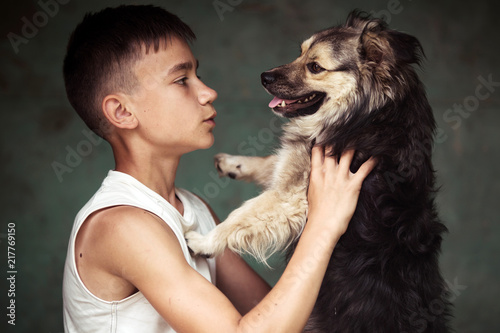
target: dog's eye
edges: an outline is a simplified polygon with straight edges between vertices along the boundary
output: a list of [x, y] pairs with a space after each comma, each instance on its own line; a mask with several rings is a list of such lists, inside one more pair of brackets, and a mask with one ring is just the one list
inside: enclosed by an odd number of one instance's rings
[[316, 74], [317, 74], [325, 70], [325, 69], [321, 67], [318, 63], [314, 62], [310, 62], [312, 63], [307, 64], [308, 69], [311, 73]]

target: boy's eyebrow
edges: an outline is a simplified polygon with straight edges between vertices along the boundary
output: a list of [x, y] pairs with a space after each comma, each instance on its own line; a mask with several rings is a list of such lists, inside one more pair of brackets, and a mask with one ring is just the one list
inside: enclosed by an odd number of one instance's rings
[[[178, 71], [187, 70], [189, 70], [193, 68], [193, 66], [192, 62], [188, 61], [180, 63], [179, 63], [175, 65], [169, 70], [167, 75], [169, 75]], [[199, 65], [199, 61], [197, 59], [196, 61], [196, 69], [197, 69]]]

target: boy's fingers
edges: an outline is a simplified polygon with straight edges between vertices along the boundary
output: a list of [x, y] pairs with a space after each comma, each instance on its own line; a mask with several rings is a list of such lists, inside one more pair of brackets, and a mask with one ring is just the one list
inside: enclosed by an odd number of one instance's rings
[[314, 168], [319, 167], [322, 165], [324, 156], [323, 151], [323, 147], [319, 146], [315, 146], [312, 148], [311, 157], [311, 167]]
[[361, 178], [359, 179], [364, 180], [368, 174], [372, 171], [377, 164], [377, 159], [373, 157], [370, 157], [368, 160], [363, 163], [355, 174], [355, 176]]
[[339, 157], [331, 155], [333, 154], [333, 148], [332, 146], [328, 146], [323, 148], [323, 152], [324, 152], [322, 163], [323, 163], [323, 171], [329, 170], [333, 168], [335, 170], [338, 166], [338, 158]]
[[339, 163], [339, 168], [344, 171], [349, 172], [349, 170], [355, 151], [351, 149], [352, 150], [347, 150], [342, 153]]
[[334, 156], [332, 156], [333, 154], [333, 146], [327, 146], [329, 147], [324, 147], [325, 155], [325, 156], [332, 157]]

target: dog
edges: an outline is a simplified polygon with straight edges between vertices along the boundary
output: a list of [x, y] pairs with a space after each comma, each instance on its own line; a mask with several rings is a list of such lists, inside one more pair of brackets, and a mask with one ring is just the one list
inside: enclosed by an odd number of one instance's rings
[[227, 247], [236, 252], [248, 252], [264, 262], [273, 252], [285, 250], [291, 255], [306, 221], [311, 148], [314, 144], [332, 147], [331, 156], [340, 156], [347, 148], [356, 150], [350, 169], [353, 173], [371, 156], [378, 158], [377, 166], [364, 181], [356, 209], [346, 232], [340, 239], [331, 258], [315, 307], [306, 327], [305, 332], [448, 332], [451, 313], [447, 290], [439, 268], [438, 260], [443, 234], [448, 230], [439, 220], [434, 201], [436, 192], [434, 171], [431, 159], [435, 121], [424, 88], [416, 72], [424, 56], [420, 42], [413, 36], [390, 29], [385, 22], [357, 10], [350, 13], [345, 24], [320, 31], [302, 43], [300, 56], [293, 62], [261, 73], [263, 87], [274, 97], [269, 106], [277, 114], [290, 120], [284, 124], [280, 147], [275, 154], [267, 157], [249, 157], [220, 154], [215, 157], [215, 164], [221, 176], [256, 182], [264, 187], [264, 191], [231, 213], [225, 221], [204, 237], [192, 232], [186, 234], [189, 247], [197, 254], [218, 255]]

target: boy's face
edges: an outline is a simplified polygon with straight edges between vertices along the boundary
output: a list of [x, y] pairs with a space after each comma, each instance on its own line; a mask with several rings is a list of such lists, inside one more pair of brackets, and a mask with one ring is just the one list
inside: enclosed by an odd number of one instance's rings
[[216, 113], [212, 103], [217, 97], [217, 93], [205, 85], [196, 75], [197, 62], [186, 42], [173, 37], [166, 47], [161, 47], [157, 53], [151, 52], [137, 62], [134, 69], [139, 85], [129, 97], [139, 123], [137, 129], [142, 139], [161, 154], [170, 153], [180, 155], [198, 149], [208, 148], [213, 144], [214, 138], [212, 132], [215, 126], [214, 118]]

